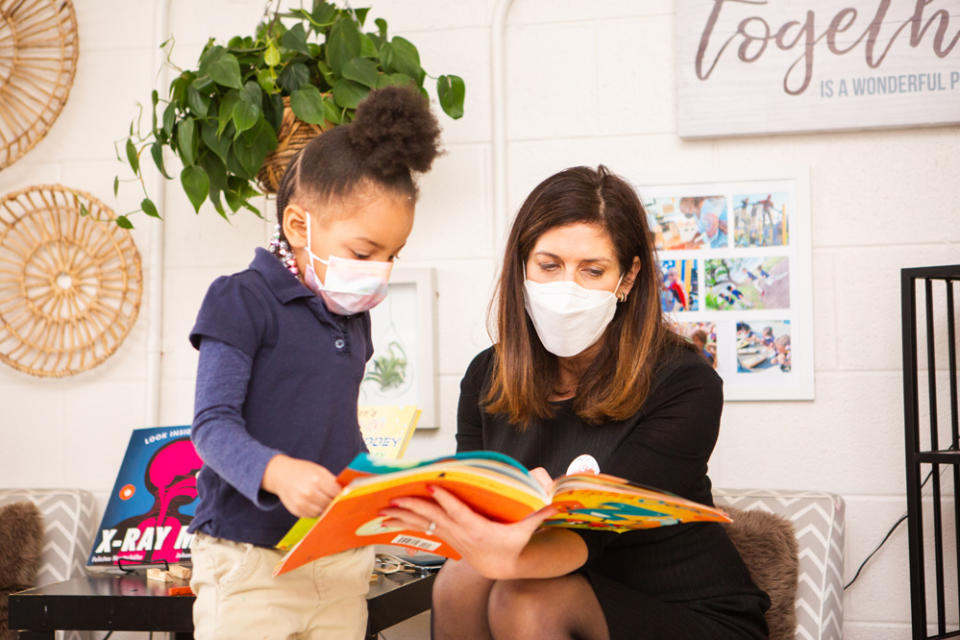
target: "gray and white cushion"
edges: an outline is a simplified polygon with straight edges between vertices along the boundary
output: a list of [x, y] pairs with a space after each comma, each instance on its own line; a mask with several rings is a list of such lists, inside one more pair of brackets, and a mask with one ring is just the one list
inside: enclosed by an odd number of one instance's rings
[[826, 492], [808, 491], [714, 489], [714, 497], [718, 506], [728, 505], [742, 510], [759, 509], [778, 514], [787, 518], [794, 524], [799, 547], [799, 580], [797, 596], [797, 640], [840, 640], [843, 621], [843, 557], [844, 503], [840, 496]]
[[[77, 575], [82, 575], [93, 541], [97, 520], [93, 494], [88, 491], [73, 489], [0, 489], [0, 506], [16, 502], [29, 501], [36, 504], [43, 517], [44, 545], [35, 587], [66, 580]], [[92, 637], [89, 632], [57, 632], [58, 639], [79, 640]]]

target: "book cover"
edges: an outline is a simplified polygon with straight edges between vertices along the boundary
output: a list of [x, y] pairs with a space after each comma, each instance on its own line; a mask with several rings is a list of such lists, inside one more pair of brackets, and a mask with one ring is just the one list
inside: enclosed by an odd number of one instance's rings
[[193, 535], [187, 533], [187, 527], [194, 515], [197, 495], [196, 478], [202, 463], [191, 442], [189, 426], [145, 428], [133, 430], [88, 560], [88, 566], [99, 567], [122, 564], [142, 564], [166, 561], [174, 563], [190, 559], [190, 543]]
[[276, 569], [278, 575], [323, 556], [360, 546], [375, 544], [399, 545], [456, 559], [460, 555], [441, 539], [423, 532], [383, 526], [385, 518], [378, 515], [393, 499], [406, 496], [432, 498], [427, 486], [441, 486], [479, 513], [499, 522], [516, 522], [549, 504], [561, 510], [543, 525], [622, 532], [635, 529], [662, 527], [687, 522], [730, 522], [724, 511], [605, 474], [580, 473], [564, 476], [555, 481], [550, 492], [546, 491], [520, 463], [505, 455], [486, 451], [474, 451], [418, 462], [382, 461], [365, 454], [359, 456], [336, 478], [344, 488], [298, 543], [291, 548]]

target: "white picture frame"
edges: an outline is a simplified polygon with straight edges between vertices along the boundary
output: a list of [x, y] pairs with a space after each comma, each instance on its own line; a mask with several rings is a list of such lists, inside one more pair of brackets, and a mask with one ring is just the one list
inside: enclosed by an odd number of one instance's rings
[[422, 412], [416, 429], [439, 429], [435, 320], [436, 290], [434, 270], [430, 268], [395, 268], [391, 274], [387, 298], [371, 311], [371, 321], [374, 353], [367, 365], [360, 388], [359, 405], [416, 405]]
[[[702, 349], [724, 381], [724, 394], [727, 401], [780, 400], [813, 400], [815, 392], [809, 168], [791, 168], [782, 170], [738, 171], [736, 175], [720, 172], [691, 181], [671, 180], [634, 182], [654, 231], [660, 234], [657, 256], [663, 275], [663, 310], [689, 338], [699, 330], [698, 341], [708, 340]], [[718, 197], [724, 198], [727, 236], [725, 242], [707, 231], [698, 233], [704, 219], [721, 219]], [[705, 216], [703, 207], [709, 198], [715, 212]], [[673, 296], [670, 291], [679, 280], [681, 293]], [[683, 290], [689, 293], [680, 306]]]

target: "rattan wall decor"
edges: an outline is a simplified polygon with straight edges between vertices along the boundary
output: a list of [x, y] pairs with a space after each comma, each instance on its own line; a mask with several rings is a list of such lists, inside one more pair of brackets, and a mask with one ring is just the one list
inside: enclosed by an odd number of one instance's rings
[[76, 70], [78, 53], [77, 23], [72, 0], [0, 0], [0, 169], [7, 167], [35, 146], [46, 134], [59, 115], [68, 98]]
[[32, 186], [0, 198], [0, 360], [20, 371], [42, 377], [61, 377], [85, 371], [99, 364], [114, 353], [131, 329], [138, 314], [142, 291], [142, 276], [140, 256], [130, 233], [113, 223], [114, 213], [90, 194], [58, 185]]

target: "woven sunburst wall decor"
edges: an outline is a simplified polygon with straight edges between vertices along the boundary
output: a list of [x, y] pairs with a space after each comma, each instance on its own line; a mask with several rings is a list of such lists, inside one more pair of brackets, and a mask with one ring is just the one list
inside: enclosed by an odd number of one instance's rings
[[21, 371], [41, 377], [62, 377], [90, 369], [114, 353], [129, 332], [137, 316], [142, 294], [142, 276], [140, 256], [129, 232], [113, 223], [114, 213], [96, 198], [84, 192], [57, 185], [30, 187], [7, 195], [0, 200], [0, 360]]
[[78, 53], [77, 21], [71, 0], [0, 0], [0, 169], [8, 166], [35, 146], [45, 135], [60, 113], [68, 98], [76, 70]]

